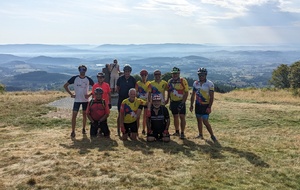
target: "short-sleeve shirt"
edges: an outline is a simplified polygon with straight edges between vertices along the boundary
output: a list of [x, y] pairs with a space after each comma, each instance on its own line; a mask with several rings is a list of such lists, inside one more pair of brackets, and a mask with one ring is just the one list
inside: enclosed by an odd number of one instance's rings
[[124, 123], [131, 123], [136, 121], [137, 119], [137, 110], [140, 109], [141, 109], [147, 104], [146, 101], [143, 100], [139, 98], [134, 98], [136, 99], [132, 102], [130, 102], [129, 98], [127, 98], [122, 101], [122, 102], [120, 110], [121, 113], [124, 113]]
[[165, 130], [166, 124], [166, 120], [170, 118], [169, 116], [169, 112], [167, 108], [165, 106], [161, 105], [159, 111], [158, 109], [158, 114], [156, 115], [153, 109], [153, 105], [151, 108], [151, 114], [150, 118], [151, 124], [151, 129], [155, 132], [160, 132]]
[[87, 95], [89, 90], [89, 86], [93, 86], [94, 84], [94, 82], [90, 77], [86, 76], [83, 78], [82, 78], [78, 75], [70, 78], [67, 82], [74, 85], [75, 97], [74, 101], [77, 102], [88, 102], [88, 99], [84, 96]]
[[117, 86], [118, 86], [120, 90], [119, 91], [119, 98], [124, 99], [129, 97], [128, 94], [128, 93], [131, 88], [135, 88], [136, 80], [135, 78], [131, 76], [127, 79], [126, 79], [124, 75], [120, 77], [119, 77], [117, 81]]
[[168, 88], [168, 84], [165, 80], [161, 80], [159, 83], [154, 80], [150, 82], [150, 86], [149, 86], [152, 97], [155, 95], [159, 95], [161, 97], [162, 103], [163, 105], [165, 101], [164, 98], [164, 94], [165, 92]]
[[181, 78], [175, 81], [174, 79], [170, 79], [168, 82], [168, 90], [170, 93], [170, 97], [171, 101], [180, 101], [182, 100], [185, 93], [188, 93], [189, 90], [187, 80], [185, 78]]
[[109, 104], [110, 104], [109, 98], [109, 94], [111, 91], [111, 89], [108, 83], [104, 82], [101, 84], [99, 84], [98, 82], [94, 84], [92, 88], [92, 92], [94, 99], [95, 97], [94, 92], [96, 88], [100, 87], [101, 89], [102, 87], [103, 92], [102, 97], [108, 105]]
[[148, 93], [150, 92], [150, 88], [149, 87], [150, 83], [149, 81], [145, 81], [147, 82], [145, 83], [141, 81], [139, 81], [136, 83], [136, 87], [135, 87], [137, 91], [138, 98], [140, 98], [146, 101], [147, 101], [148, 97]]
[[210, 98], [209, 91], [214, 91], [214, 84], [210, 80], [206, 80], [206, 82], [201, 85], [199, 81], [195, 81], [193, 84], [193, 93], [194, 91], [196, 96], [195, 103], [199, 105], [204, 105], [209, 104]]
[[87, 109], [87, 113], [88, 115], [89, 113], [93, 120], [98, 121], [106, 114], [109, 114], [110, 112], [108, 105], [108, 104], [104, 102], [106, 101], [93, 99], [89, 101]]

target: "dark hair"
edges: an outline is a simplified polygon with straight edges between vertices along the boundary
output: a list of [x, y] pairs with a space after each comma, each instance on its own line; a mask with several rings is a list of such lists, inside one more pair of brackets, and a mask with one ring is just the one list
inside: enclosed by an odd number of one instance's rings
[[81, 68], [85, 68], [86, 71], [87, 69], [88, 68], [84, 65], [80, 65], [78, 68], [79, 71]]

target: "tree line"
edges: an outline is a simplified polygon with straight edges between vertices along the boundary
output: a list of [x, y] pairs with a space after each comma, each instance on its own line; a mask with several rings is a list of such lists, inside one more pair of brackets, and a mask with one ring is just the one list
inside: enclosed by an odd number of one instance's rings
[[295, 90], [299, 89], [300, 85], [300, 61], [298, 61], [288, 66], [287, 64], [283, 64], [279, 65], [276, 69], [273, 70], [271, 79], [269, 80], [270, 84], [277, 88], [283, 89], [287, 88], [291, 88]]

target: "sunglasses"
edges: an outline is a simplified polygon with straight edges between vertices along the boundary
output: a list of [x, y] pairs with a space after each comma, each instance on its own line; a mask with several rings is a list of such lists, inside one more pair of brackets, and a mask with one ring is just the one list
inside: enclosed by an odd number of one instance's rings
[[80, 68], [79, 71], [82, 72], [86, 72], [86, 69], [82, 68]]
[[155, 74], [153, 74], [157, 76], [162, 74]]

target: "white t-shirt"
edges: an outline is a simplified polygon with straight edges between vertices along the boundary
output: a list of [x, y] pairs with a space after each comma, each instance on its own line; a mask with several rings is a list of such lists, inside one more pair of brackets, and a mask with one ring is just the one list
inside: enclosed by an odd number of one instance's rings
[[111, 63], [110, 66], [111, 75], [119, 75], [119, 71], [118, 73], [119, 70], [119, 66], [118, 63]]
[[74, 84], [75, 98], [74, 102], [88, 102], [88, 99], [84, 96], [87, 95], [89, 90], [89, 86], [93, 86], [94, 84], [93, 80], [90, 78], [86, 76], [84, 78], [80, 78], [80, 76], [78, 75], [76, 76], [71, 77], [68, 81], [69, 84]]
[[210, 80], [206, 80], [206, 82], [201, 85], [199, 81], [195, 81], [193, 84], [193, 92], [195, 92], [196, 96], [195, 102], [199, 105], [209, 104], [210, 98], [209, 91], [214, 91], [214, 84]]

